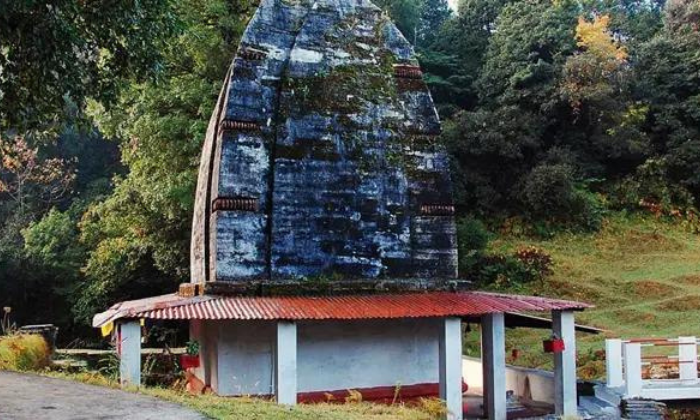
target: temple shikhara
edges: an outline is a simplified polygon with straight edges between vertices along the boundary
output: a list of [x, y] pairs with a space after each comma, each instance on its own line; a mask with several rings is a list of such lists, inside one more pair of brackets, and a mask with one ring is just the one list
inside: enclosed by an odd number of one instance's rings
[[356, 390], [371, 399], [391, 399], [399, 388], [402, 398], [436, 395], [445, 400], [449, 419], [463, 418], [463, 392], [475, 384], [463, 374], [462, 353], [463, 324], [482, 324], [482, 382], [486, 415], [492, 419], [506, 419], [505, 326], [528, 325], [522, 312], [551, 311], [553, 331], [563, 342], [561, 351], [555, 353], [554, 399], [557, 415], [577, 414], [574, 312], [588, 307], [582, 303], [533, 297], [495, 294], [476, 291], [458, 275], [456, 231], [448, 157], [438, 141], [441, 125], [412, 48], [384, 12], [367, 0], [262, 0], [242, 39], [211, 118], [201, 157], [191, 244], [191, 282], [165, 295], [117, 304], [94, 319], [95, 327], [116, 322], [123, 383], [140, 383], [140, 318], [189, 320], [191, 338], [200, 344], [200, 364], [190, 372], [218, 395], [271, 396], [280, 404], [321, 401]]

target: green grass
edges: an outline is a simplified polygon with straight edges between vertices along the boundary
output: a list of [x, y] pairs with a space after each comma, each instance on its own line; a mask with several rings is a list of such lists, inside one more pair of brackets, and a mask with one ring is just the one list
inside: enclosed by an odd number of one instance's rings
[[[193, 396], [179, 390], [154, 387], [144, 387], [137, 389], [128, 389], [128, 391], [137, 392], [177, 403], [194, 409], [215, 420], [375, 420], [430, 420], [436, 418], [430, 413], [437, 412], [442, 407], [435, 404], [434, 400], [427, 400], [421, 407], [411, 408], [402, 404], [386, 405], [358, 402], [343, 404], [301, 404], [294, 407], [284, 407], [267, 400], [247, 397], [221, 397], [211, 394]], [[91, 370], [79, 373], [67, 373], [52, 371], [40, 371], [41, 374], [57, 378], [82, 382], [95, 385], [118, 388], [118, 383], [113, 379]]]
[[[604, 338], [609, 337], [673, 337], [681, 335], [700, 335], [700, 235], [688, 232], [683, 226], [659, 221], [649, 217], [633, 217], [613, 216], [606, 220], [601, 231], [593, 234], [560, 234], [551, 239], [546, 240], [509, 236], [499, 237], [490, 245], [493, 251], [512, 252], [520, 247], [534, 245], [551, 254], [554, 262], [554, 274], [543, 282], [526, 286], [518, 292], [589, 302], [597, 306], [577, 315], [577, 321], [609, 330], [605, 336], [579, 335], [578, 346], [585, 371], [582, 376], [601, 376], [602, 362], [589, 363], [584, 355], [604, 348]], [[517, 363], [538, 367], [551, 367], [551, 357], [542, 353], [541, 342], [547, 335], [548, 331], [523, 329], [507, 332], [507, 346], [520, 348], [522, 356]], [[466, 342], [474, 341], [469, 335]]]

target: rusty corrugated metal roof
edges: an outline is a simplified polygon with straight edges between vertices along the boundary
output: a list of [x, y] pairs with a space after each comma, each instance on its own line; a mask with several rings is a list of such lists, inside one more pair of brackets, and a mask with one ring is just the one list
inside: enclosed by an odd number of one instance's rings
[[434, 292], [429, 293], [347, 296], [335, 296], [253, 297], [208, 295], [191, 297], [182, 297], [174, 294], [118, 303], [107, 311], [94, 317], [93, 326], [98, 327], [119, 318], [139, 318], [181, 320], [189, 319], [230, 320], [342, 320], [469, 316], [500, 312], [518, 312], [564, 310], [581, 310], [592, 306], [585, 303], [529, 296], [499, 294], [483, 292]]

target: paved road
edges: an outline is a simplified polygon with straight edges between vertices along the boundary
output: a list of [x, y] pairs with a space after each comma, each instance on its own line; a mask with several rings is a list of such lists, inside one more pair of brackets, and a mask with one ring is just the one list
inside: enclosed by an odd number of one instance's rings
[[124, 391], [63, 380], [32, 375], [0, 371], [0, 420], [93, 420], [206, 420], [201, 414], [173, 403], [163, 401], [156, 398]]

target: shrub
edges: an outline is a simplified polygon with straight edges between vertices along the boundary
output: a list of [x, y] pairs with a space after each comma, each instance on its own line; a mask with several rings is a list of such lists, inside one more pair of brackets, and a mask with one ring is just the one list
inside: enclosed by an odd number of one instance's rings
[[363, 396], [361, 392], [356, 390], [352, 389], [348, 390], [348, 396], [345, 397], [345, 403], [349, 404], [352, 403], [361, 403], [363, 400]]
[[557, 164], [543, 164], [534, 168], [525, 178], [523, 182], [520, 198], [532, 222], [543, 221], [565, 227], [590, 231], [598, 230], [601, 226], [603, 215], [603, 207], [599, 196], [589, 190], [588, 182], [577, 181], [574, 168], [570, 165], [565, 163]]
[[530, 213], [537, 218], [543, 218], [551, 216], [564, 217], [569, 214], [573, 199], [574, 191], [574, 170], [572, 166], [567, 164], [543, 164], [536, 167], [525, 177], [521, 194], [521, 199]]
[[498, 288], [506, 288], [530, 282], [533, 278], [529, 270], [516, 258], [509, 255], [499, 254], [484, 256], [479, 262], [475, 274], [477, 283], [487, 286]]
[[476, 266], [476, 270], [473, 270], [475, 280], [480, 284], [497, 288], [508, 288], [528, 283], [536, 280], [540, 280], [552, 273], [552, 267], [553, 263], [550, 255], [540, 249], [533, 247], [528, 247], [518, 250], [514, 255], [498, 254], [489, 255], [481, 257]]
[[520, 249], [516, 252], [515, 256], [531, 274], [533, 280], [535, 279], [540, 280], [548, 275], [552, 274], [552, 268], [553, 262], [551, 256], [543, 250], [533, 246]]
[[484, 223], [472, 217], [464, 217], [459, 220], [457, 224], [458, 249], [459, 255], [459, 268], [460, 272], [466, 274], [471, 272], [481, 259], [489, 241], [489, 234]]
[[669, 214], [674, 210], [682, 211], [694, 208], [695, 203], [693, 196], [684, 186], [673, 181], [668, 174], [668, 165], [665, 159], [648, 159], [645, 163], [639, 166], [634, 174], [627, 177], [612, 186], [609, 191], [610, 203], [613, 208], [633, 211], [642, 210], [649, 211], [657, 215]]
[[429, 414], [433, 418], [441, 418], [445, 416], [448, 412], [444, 401], [438, 398], [427, 398], [421, 397], [419, 400], [419, 406], [421, 410]]
[[51, 351], [47, 342], [42, 336], [33, 334], [13, 334], [0, 337], [0, 370], [5, 369], [22, 371], [42, 369], [48, 365], [50, 360]]

